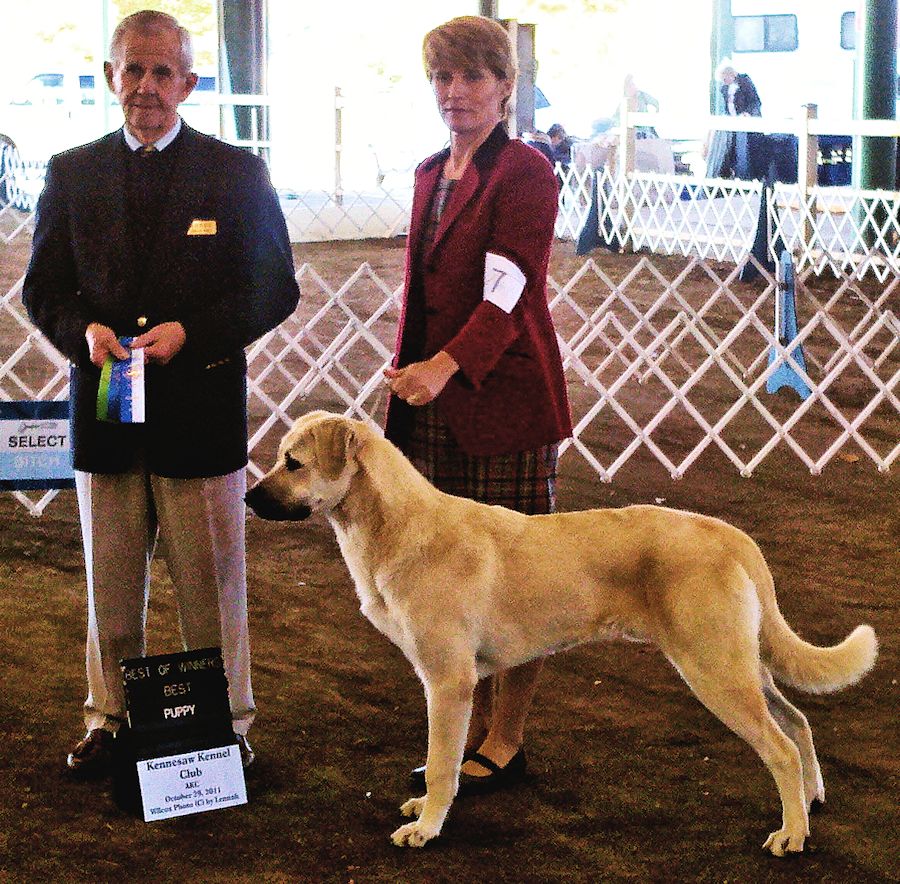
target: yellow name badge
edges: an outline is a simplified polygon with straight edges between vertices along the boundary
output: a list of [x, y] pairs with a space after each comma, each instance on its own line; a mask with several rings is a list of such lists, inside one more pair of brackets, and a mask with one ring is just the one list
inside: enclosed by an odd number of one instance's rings
[[207, 236], [216, 235], [217, 231], [217, 223], [215, 219], [193, 219], [187, 232], [187, 236]]

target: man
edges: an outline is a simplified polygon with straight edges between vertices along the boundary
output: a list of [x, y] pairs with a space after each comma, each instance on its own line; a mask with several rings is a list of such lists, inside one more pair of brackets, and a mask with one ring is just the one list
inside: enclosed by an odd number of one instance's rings
[[750, 77], [746, 74], [737, 72], [728, 61], [721, 63], [717, 71], [717, 78], [721, 81], [720, 89], [728, 114], [734, 116], [761, 116], [761, 102], [757, 91]]
[[[768, 176], [771, 159], [770, 139], [764, 134], [755, 132], [719, 132], [711, 132], [704, 147], [704, 157], [707, 162], [706, 177], [733, 177], [744, 180], [764, 179]], [[721, 61], [716, 71], [716, 78], [720, 83], [720, 91], [728, 116], [761, 116], [761, 100], [751, 78], [746, 74], [737, 72], [728, 59]]]
[[[124, 129], [52, 158], [37, 211], [32, 254], [22, 298], [33, 322], [71, 362], [72, 439], [88, 588], [86, 735], [67, 756], [68, 768], [81, 775], [101, 773], [109, 766], [113, 736], [126, 716], [119, 659], [145, 655], [145, 624], [150, 562], [158, 536], [163, 544], [177, 599], [184, 647], [222, 646], [234, 729], [245, 767], [254, 759], [246, 736], [254, 716], [247, 620], [244, 531], [247, 448], [246, 363], [243, 348], [291, 315], [299, 296], [284, 218], [261, 159], [193, 131], [179, 118], [178, 107], [196, 86], [190, 35], [168, 14], [143, 10], [123, 20], [113, 33], [105, 79], [125, 113]], [[145, 423], [113, 423], [98, 419], [98, 394], [104, 363], [127, 359], [131, 350], [143, 350], [145, 365]]]

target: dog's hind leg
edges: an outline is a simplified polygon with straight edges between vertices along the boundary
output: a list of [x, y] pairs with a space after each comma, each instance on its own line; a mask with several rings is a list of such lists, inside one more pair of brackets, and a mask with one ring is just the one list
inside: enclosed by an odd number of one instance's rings
[[811, 808], [814, 801], [825, 803], [825, 789], [820, 767], [815, 751], [811, 729], [805, 716], [784, 697], [776, 686], [768, 669], [764, 665], [761, 669], [762, 688], [770, 712], [782, 729], [796, 744], [800, 753], [803, 771], [804, 790], [807, 809]]
[[426, 683], [428, 722], [428, 747], [426, 763], [426, 796], [405, 801], [400, 812], [406, 816], [419, 816], [416, 821], [402, 826], [392, 833], [391, 840], [395, 845], [420, 847], [439, 834], [456, 792], [467, 729], [472, 708], [472, 696], [476, 681], [475, 660], [461, 662], [459, 666], [447, 666], [449, 670], [440, 681]]
[[808, 818], [804, 796], [801, 757], [797, 746], [781, 729], [768, 710], [759, 679], [757, 664], [741, 654], [736, 658], [731, 652], [726, 659], [704, 658], [702, 664], [695, 658], [684, 655], [682, 659], [670, 654], [670, 658], [700, 701], [728, 727], [748, 742], [767, 766], [775, 780], [782, 803], [782, 828], [769, 835], [763, 847], [778, 857], [788, 852], [801, 852], [808, 832]]

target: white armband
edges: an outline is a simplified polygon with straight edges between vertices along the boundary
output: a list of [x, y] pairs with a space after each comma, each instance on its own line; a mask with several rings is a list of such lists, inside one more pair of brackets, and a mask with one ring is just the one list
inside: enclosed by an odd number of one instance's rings
[[484, 290], [483, 299], [492, 303], [508, 314], [512, 312], [519, 300], [526, 283], [526, 278], [523, 272], [515, 263], [503, 256], [489, 252], [486, 255], [484, 278]]

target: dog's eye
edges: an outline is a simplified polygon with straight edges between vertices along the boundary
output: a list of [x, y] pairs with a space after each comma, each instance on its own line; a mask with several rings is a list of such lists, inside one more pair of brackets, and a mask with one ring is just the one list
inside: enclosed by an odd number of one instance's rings
[[302, 468], [303, 464], [290, 453], [285, 453], [285, 466], [288, 471], [294, 471]]

